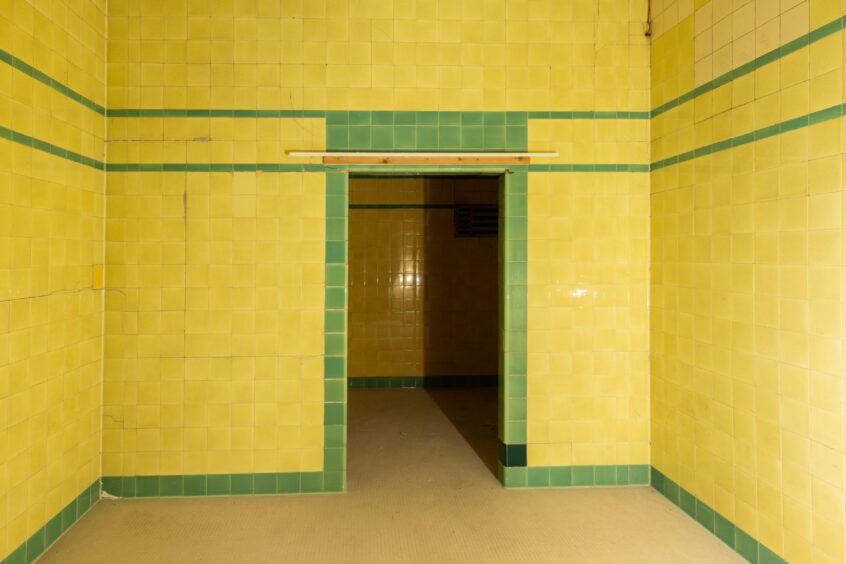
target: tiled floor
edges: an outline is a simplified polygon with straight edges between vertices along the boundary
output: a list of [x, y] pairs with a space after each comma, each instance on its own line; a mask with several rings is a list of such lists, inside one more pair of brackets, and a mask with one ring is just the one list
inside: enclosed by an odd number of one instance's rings
[[492, 471], [495, 460], [495, 389], [424, 391], [355, 391], [350, 393], [349, 493], [337, 495], [102, 501], [40, 560], [41, 564], [145, 563], [384, 562], [613, 562], [672, 563], [740, 562], [739, 557], [649, 487], [509, 491], [501, 488]]

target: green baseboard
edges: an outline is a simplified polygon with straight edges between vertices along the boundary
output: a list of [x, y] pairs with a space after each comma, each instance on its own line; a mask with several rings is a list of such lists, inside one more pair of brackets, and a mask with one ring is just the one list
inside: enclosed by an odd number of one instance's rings
[[73, 500], [17, 548], [0, 561], [0, 564], [29, 564], [33, 562], [39, 557], [79, 520], [88, 510], [96, 504], [100, 497], [100, 479], [96, 480]]
[[508, 488], [552, 488], [626, 486], [649, 485], [649, 465], [595, 465], [531, 467], [505, 466], [500, 462], [499, 467], [500, 480]]
[[490, 387], [498, 386], [498, 375], [451, 375], [449, 376], [348, 376], [348, 385], [349, 389], [414, 389], [447, 388]]
[[192, 497], [324, 493], [344, 492], [345, 488], [345, 471], [339, 470], [320, 472], [257, 473], [191, 475], [134, 476], [124, 477], [111, 476], [103, 478], [103, 491], [116, 497], [123, 498]]
[[651, 466], [651, 486], [657, 491], [749, 562], [757, 564], [786, 564], [785, 560], [703, 502], [655, 468]]

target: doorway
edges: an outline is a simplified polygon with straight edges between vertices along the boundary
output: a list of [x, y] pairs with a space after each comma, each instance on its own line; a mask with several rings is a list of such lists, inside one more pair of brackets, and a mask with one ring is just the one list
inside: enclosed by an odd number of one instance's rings
[[[436, 409], [447, 418], [491, 474], [496, 475], [500, 328], [499, 216], [501, 180], [496, 176], [443, 176], [351, 177], [349, 183], [348, 374], [351, 433], [357, 423], [368, 425], [371, 418], [379, 418], [382, 424], [403, 428], [417, 417], [418, 424], [403, 431], [412, 441], [426, 409]], [[362, 391], [395, 391], [391, 394], [356, 393]], [[409, 410], [422, 411], [415, 416]]]

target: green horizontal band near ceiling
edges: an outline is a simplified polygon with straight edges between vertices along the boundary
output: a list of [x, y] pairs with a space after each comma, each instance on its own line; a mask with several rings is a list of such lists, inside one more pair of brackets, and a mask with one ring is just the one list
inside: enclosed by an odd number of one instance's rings
[[743, 65], [705, 83], [651, 110], [651, 116], [655, 117], [683, 104], [752, 72], [842, 30], [846, 25], [846, 15], [832, 21], [806, 34], [762, 55]]
[[30, 65], [7, 51], [0, 49], [0, 61], [1, 61], [40, 82], [102, 116], [106, 116], [106, 109], [101, 105], [79, 93]]

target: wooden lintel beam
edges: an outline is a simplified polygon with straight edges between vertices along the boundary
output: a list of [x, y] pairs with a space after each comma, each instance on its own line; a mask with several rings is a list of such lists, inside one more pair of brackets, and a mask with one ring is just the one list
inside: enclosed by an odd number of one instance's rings
[[453, 157], [444, 156], [432, 157], [398, 156], [372, 157], [349, 156], [337, 157], [327, 156], [323, 158], [323, 164], [382, 164], [386, 165], [399, 164], [425, 164], [436, 165], [479, 164], [526, 164], [530, 163], [530, 157], [503, 157], [499, 156], [485, 157], [463, 157], [459, 156]]

